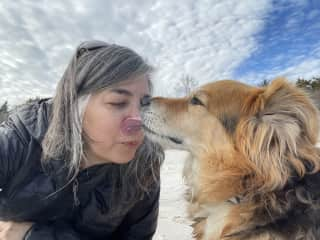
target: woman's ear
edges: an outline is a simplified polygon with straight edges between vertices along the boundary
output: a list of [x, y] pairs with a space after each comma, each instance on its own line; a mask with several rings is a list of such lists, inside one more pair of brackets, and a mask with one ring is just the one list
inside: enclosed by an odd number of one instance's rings
[[248, 97], [244, 107], [246, 114], [240, 121], [236, 131], [236, 141], [239, 148], [256, 170], [258, 176], [263, 179], [264, 185], [263, 187], [272, 190], [283, 187], [287, 182], [288, 178], [293, 175], [298, 175], [302, 176], [306, 172], [305, 161], [311, 161], [312, 166], [318, 165], [319, 160], [301, 159], [298, 148], [302, 145], [306, 146], [315, 145], [318, 135], [318, 119], [317, 110], [305, 93], [295, 87], [283, 79], [279, 78], [274, 80], [269, 86], [258, 90], [252, 95]]

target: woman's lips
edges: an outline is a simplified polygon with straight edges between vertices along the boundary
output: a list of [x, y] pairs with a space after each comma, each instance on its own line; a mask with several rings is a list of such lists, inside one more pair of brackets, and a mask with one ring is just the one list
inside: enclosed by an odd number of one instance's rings
[[140, 145], [140, 141], [127, 141], [129, 142], [125, 142], [121, 143], [123, 144], [130, 147], [136, 147]]

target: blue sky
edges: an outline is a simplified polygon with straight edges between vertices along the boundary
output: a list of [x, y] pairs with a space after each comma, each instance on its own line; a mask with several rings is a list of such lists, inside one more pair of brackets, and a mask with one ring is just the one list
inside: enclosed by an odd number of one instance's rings
[[[241, 77], [244, 81], [255, 80], [249, 79], [248, 75], [258, 73], [261, 75], [265, 74], [266, 79], [272, 79], [274, 73], [283, 72], [292, 66], [297, 66], [301, 62], [308, 61], [312, 59], [319, 61], [320, 57], [319, 47], [320, 43], [320, 1], [292, 1], [291, 3], [287, 1], [275, 1], [271, 10], [266, 17], [264, 26], [261, 32], [256, 35], [257, 47], [257, 51], [253, 52], [250, 57], [242, 62], [234, 71], [234, 75]], [[297, 77], [304, 77], [309, 78], [320, 73], [318, 68], [308, 73], [305, 69], [298, 70], [290, 76], [293, 79]]]
[[271, 79], [281, 75], [292, 81], [300, 77], [309, 78], [320, 75], [320, 13], [320, 1], [316, 0], [197, 0], [143, 0], [135, 1], [119, 0], [115, 1], [109, 0], [40, 0], [36, 1], [24, 0], [0, 0], [0, 104], [7, 100], [12, 104], [20, 103], [31, 96], [49, 97], [54, 95], [56, 85], [76, 47], [80, 42], [91, 39], [98, 39], [127, 46], [135, 50], [156, 67], [157, 71], [154, 76], [155, 95], [175, 95], [174, 87], [185, 74], [190, 75], [200, 84], [221, 79], [235, 79], [251, 84], [256, 84], [265, 79]]

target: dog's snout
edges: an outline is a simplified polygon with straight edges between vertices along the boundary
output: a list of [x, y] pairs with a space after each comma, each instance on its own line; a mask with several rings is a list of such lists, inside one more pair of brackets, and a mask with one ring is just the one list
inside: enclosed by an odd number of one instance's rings
[[151, 103], [151, 97], [149, 96], [145, 96], [141, 99], [140, 103], [141, 107], [146, 107], [150, 105]]

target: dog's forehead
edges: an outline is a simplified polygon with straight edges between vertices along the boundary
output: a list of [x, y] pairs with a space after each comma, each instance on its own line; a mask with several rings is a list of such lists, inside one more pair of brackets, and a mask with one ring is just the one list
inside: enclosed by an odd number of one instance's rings
[[243, 83], [231, 80], [223, 80], [209, 83], [201, 87], [196, 94], [200, 99], [205, 101], [206, 106], [210, 113], [214, 114], [215, 116], [219, 116], [224, 118], [237, 117], [237, 119], [240, 115], [244, 114], [243, 110], [249, 96], [254, 95], [258, 88], [247, 85]]
[[209, 83], [204, 85], [198, 89], [195, 94], [199, 96], [204, 95], [205, 98], [209, 98], [208, 101], [218, 101], [219, 103], [222, 101], [227, 104], [231, 102], [237, 101], [241, 101], [241, 99], [244, 99], [249, 95], [256, 91], [257, 88], [247, 85], [243, 83], [231, 80], [221, 80], [223, 81], [218, 81]]
[[217, 81], [206, 84], [201, 87], [200, 90], [208, 92], [218, 92], [223, 91], [224, 93], [228, 92], [241, 91], [248, 91], [252, 90], [253, 87], [237, 81], [231, 80], [220, 80], [222, 81]]

